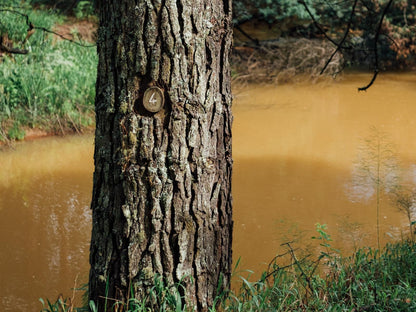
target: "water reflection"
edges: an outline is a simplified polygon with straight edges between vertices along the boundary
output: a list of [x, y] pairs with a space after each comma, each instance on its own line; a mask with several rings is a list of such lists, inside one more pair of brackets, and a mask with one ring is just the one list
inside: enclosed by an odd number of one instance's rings
[[[2, 164], [7, 163], [2, 171], [8, 172], [7, 179], [3, 179], [0, 184], [0, 273], [1, 311], [36, 311], [42, 309], [38, 299], [46, 296], [53, 300], [61, 292], [67, 292], [68, 297], [78, 274], [79, 276], [78, 286], [87, 280], [90, 227], [91, 220], [89, 206], [91, 196], [92, 170], [91, 158], [92, 146], [92, 137], [84, 138], [50, 139], [22, 146], [17, 146], [16, 151], [0, 154]], [[37, 145], [32, 150], [29, 145]]]
[[[376, 219], [375, 198], [364, 201], [351, 201], [344, 186], [350, 178], [350, 172], [346, 169], [318, 161], [312, 161], [308, 162], [302, 159], [290, 159], [266, 158], [264, 159], [236, 159], [234, 171], [234, 208], [235, 224], [234, 255], [243, 257], [243, 263], [257, 269], [262, 267], [260, 262], [269, 260], [281, 249], [280, 244], [290, 241], [296, 241], [299, 247], [306, 248], [312, 244], [311, 237], [315, 235], [315, 223], [329, 224], [329, 232], [334, 240], [334, 246], [346, 254], [360, 246], [375, 246], [375, 233]], [[382, 216], [380, 232], [394, 234], [395, 238], [400, 237], [400, 229], [405, 225], [404, 215], [398, 212], [396, 207], [392, 206], [388, 200], [384, 200], [381, 209]], [[383, 235], [382, 242], [391, 241], [391, 236]]]

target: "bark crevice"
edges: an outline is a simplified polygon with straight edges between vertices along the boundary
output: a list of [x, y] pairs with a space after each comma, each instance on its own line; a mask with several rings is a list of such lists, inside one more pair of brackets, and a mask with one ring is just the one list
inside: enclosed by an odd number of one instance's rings
[[[190, 305], [196, 306], [199, 311], [207, 311], [212, 304], [221, 275], [224, 288], [229, 284], [231, 273], [231, 238], [232, 234], [231, 189], [231, 102], [228, 57], [231, 46], [231, 15], [227, 5], [218, 0], [179, 1], [167, 0], [130, 1], [98, 0], [100, 9], [100, 26], [97, 46], [99, 55], [96, 104], [97, 119], [94, 184], [92, 204], [93, 224], [90, 260], [90, 299], [100, 303], [106, 296], [126, 302], [131, 287], [136, 298], [140, 299], [146, 296], [152, 287], [156, 275], [163, 277], [167, 283], [182, 282]], [[141, 103], [144, 91], [152, 84], [164, 89], [165, 104], [161, 111], [154, 113], [146, 112]]]

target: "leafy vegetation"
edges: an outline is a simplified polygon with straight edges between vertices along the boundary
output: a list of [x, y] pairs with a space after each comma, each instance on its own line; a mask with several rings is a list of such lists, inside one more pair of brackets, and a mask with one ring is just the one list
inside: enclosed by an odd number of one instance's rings
[[[291, 0], [261, 0], [257, 1], [249, 0], [239, 0], [234, 2], [234, 22], [239, 24], [252, 19], [263, 20], [270, 24], [289, 18], [297, 19], [298, 21], [309, 20], [309, 16], [303, 5], [300, 2]], [[312, 9], [314, 11], [313, 5], [314, 1], [310, 0], [306, 0], [306, 2]]]
[[95, 13], [93, 3], [92, 1], [79, 1], [74, 10], [75, 15], [77, 19], [89, 18], [93, 16], [94, 16]]
[[[322, 29], [333, 41], [340, 43], [346, 32], [350, 23], [350, 28], [343, 44], [342, 52], [347, 65], [365, 67], [373, 69], [375, 59], [374, 42], [383, 11], [389, 0], [364, 0], [358, 1], [354, 13], [352, 10], [354, 1], [341, 1], [311, 0], [301, 1], [279, 0], [234, 0], [234, 22], [238, 25], [254, 20], [266, 23], [271, 30], [275, 27], [279, 29], [273, 39], [290, 37], [323, 38]], [[416, 43], [416, 0], [399, 0], [392, 3], [383, 22], [378, 42], [378, 64], [380, 69], [391, 68], [407, 68], [415, 65]], [[320, 26], [320, 29], [313, 23], [310, 14]], [[259, 39], [254, 35], [253, 39]]]
[[59, 1], [51, 0], [29, 0], [31, 5], [38, 7], [47, 7], [57, 11], [57, 12], [68, 15], [72, 14], [79, 18], [85, 18], [91, 16], [94, 12], [94, 0], [73, 0], [67, 1], [63, 0]]
[[[415, 65], [415, 56], [416, 52], [415, 37], [416, 29], [415, 22], [416, 0], [401, 0], [399, 1], [393, 1], [386, 15], [381, 28], [381, 35], [378, 43], [379, 47], [379, 51], [378, 55], [380, 64], [380, 68], [404, 68]], [[345, 45], [351, 48], [343, 51], [348, 60], [349, 65], [368, 66], [372, 66], [374, 61], [373, 47], [374, 47], [375, 34], [379, 25], [382, 13], [389, 0], [363, 0], [358, 2], [351, 21], [351, 28]], [[316, 10], [316, 15], [334, 39], [343, 36], [343, 31], [350, 18], [352, 8], [351, 1], [342, 1], [335, 4], [326, 4], [319, 6], [315, 6]]]
[[252, 283], [244, 281], [240, 294], [232, 300], [226, 310], [231, 311], [367, 311], [412, 311], [416, 306], [414, 301], [416, 276], [414, 270], [416, 264], [414, 259], [415, 245], [409, 242], [393, 245], [389, 245], [382, 251], [370, 249], [360, 249], [352, 257], [344, 258], [332, 256], [327, 263], [324, 273], [314, 275], [315, 265], [306, 261], [294, 261], [297, 265], [285, 270], [274, 264], [272, 274], [264, 274], [259, 281]]
[[[210, 308], [210, 312], [221, 311], [239, 312], [248, 311], [414, 311], [416, 307], [416, 244], [409, 240], [387, 245], [384, 249], [361, 248], [349, 257], [342, 257], [337, 250], [331, 247], [331, 238], [325, 225], [317, 224], [316, 228], [318, 235], [312, 238], [320, 245], [321, 250], [315, 261], [308, 255], [298, 257], [296, 249], [290, 242], [282, 245], [286, 248], [285, 252], [276, 256], [258, 280], [250, 281], [250, 271], [248, 276], [234, 274], [235, 285], [240, 284], [238, 291], [218, 291], [214, 306]], [[112, 311], [128, 311], [132, 312], [159, 311], [195, 311], [188, 304], [181, 283], [169, 286], [161, 277], [156, 276], [153, 291], [141, 301], [132, 298], [123, 303], [108, 299], [108, 307], [112, 307]], [[70, 300], [60, 297], [55, 303], [40, 301], [43, 305], [43, 312], [89, 311], [87, 307], [75, 309]], [[88, 305], [91, 311], [99, 311], [98, 307], [91, 301]], [[237, 260], [236, 268], [240, 265]]]
[[[0, 132], [2, 140], [24, 138], [24, 128], [39, 128], [55, 132], [64, 132], [68, 129], [79, 132], [83, 129], [93, 124], [93, 103], [95, 95], [95, 82], [97, 58], [95, 49], [79, 46], [67, 41], [60, 40], [48, 33], [37, 30], [25, 44], [25, 48], [30, 52], [24, 55], [5, 55], [0, 63]], [[0, 27], [1, 34], [7, 34], [16, 47], [24, 40], [27, 32], [26, 20], [24, 15], [27, 14], [29, 21], [38, 27], [53, 29], [55, 24], [62, 22], [62, 17], [47, 10], [34, 10], [29, 6], [22, 3], [22, 7], [15, 8], [2, 12]], [[2, 6], [5, 11], [9, 7]], [[20, 14], [16, 14], [17, 9]]]

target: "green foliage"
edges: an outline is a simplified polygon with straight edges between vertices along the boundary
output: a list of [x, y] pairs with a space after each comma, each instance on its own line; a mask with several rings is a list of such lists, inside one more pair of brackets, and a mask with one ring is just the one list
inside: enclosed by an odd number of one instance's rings
[[[354, 1], [305, 0], [305, 3], [316, 21], [320, 24], [321, 28], [336, 42], [340, 42], [347, 30], [347, 24], [351, 26], [345, 39], [342, 52], [348, 65], [374, 68], [375, 57], [374, 50], [375, 39], [383, 11], [388, 2], [387, 0], [366, 0], [358, 1], [353, 15], [351, 16]], [[385, 17], [378, 40], [378, 64], [380, 69], [391, 68], [404, 68], [415, 65], [416, 59], [416, 0], [399, 0], [392, 3]], [[238, 25], [250, 20], [264, 21], [279, 28], [283, 36], [293, 36], [322, 37], [321, 31], [312, 23], [312, 19], [300, 1], [284, 0], [236, 0], [233, 2], [234, 8], [234, 23]]]
[[90, 311], [88, 309], [84, 307], [80, 308], [74, 308], [72, 301], [68, 298], [65, 299], [60, 296], [59, 297], [55, 302], [50, 302], [47, 298], [46, 303], [41, 297], [39, 300], [42, 305], [42, 308], [41, 312], [86, 312]]
[[[78, 19], [88, 19], [92, 18], [95, 19], [95, 9], [94, 5], [95, 1], [93, 0], [73, 0], [67, 1], [63, 0], [59, 1], [51, 0], [27, 0], [27, 2], [34, 7], [43, 9], [48, 8], [48, 9], [63, 15], [76, 17]], [[7, 1], [13, 1], [9, 0]]]
[[[0, 35], [7, 33], [10, 39], [11, 39], [16, 43], [22, 42], [26, 36], [28, 27], [26, 23], [26, 17], [20, 14], [27, 15], [31, 22], [38, 27], [43, 27], [50, 30], [56, 23], [62, 22], [62, 18], [49, 9], [39, 10], [34, 10], [27, 2], [21, 1], [11, 1], [8, 3], [2, 3], [0, 7], [3, 11], [0, 12]], [[29, 38], [29, 48], [39, 47], [45, 42], [45, 35], [42, 31], [37, 31]], [[9, 10], [11, 11], [4, 11]]]
[[325, 267], [322, 274], [315, 273], [315, 263], [297, 259], [292, 256], [293, 265], [285, 268], [276, 263], [271, 264], [269, 272], [264, 273], [258, 281], [251, 282], [243, 277], [240, 291], [236, 294], [231, 294], [222, 304], [220, 311], [413, 311], [416, 307], [416, 259], [414, 255], [416, 251], [416, 245], [411, 242], [405, 241], [400, 243], [386, 246], [384, 250], [362, 249], [358, 250], [353, 256], [345, 258], [334, 258], [334, 262]]
[[[77, 131], [93, 123], [93, 106], [95, 94], [95, 85], [97, 58], [95, 49], [82, 47], [66, 41], [58, 41], [40, 30], [36, 30], [35, 34], [31, 36], [25, 48], [29, 50], [28, 55], [16, 55], [12, 58], [5, 56], [0, 64], [0, 124], [4, 127], [10, 126], [10, 120], [14, 120], [22, 126], [50, 128], [62, 130], [69, 128]], [[8, 13], [1, 19], [2, 31], [7, 31], [16, 42], [22, 41], [26, 34], [27, 27], [24, 20], [19, 15]], [[59, 17], [49, 12], [35, 10], [30, 12], [23, 10], [24, 14], [29, 13], [30, 20], [37, 26], [51, 29], [56, 22], [60, 21]], [[22, 132], [16, 133], [17, 129], [14, 125], [9, 131], [9, 138], [20, 138]]]
[[385, 49], [393, 56], [387, 59], [384, 56], [385, 65], [405, 68], [410, 65], [414, 65], [416, 52], [416, 0], [402, 0], [400, 1], [394, 1], [392, 5], [391, 12], [387, 15], [385, 25], [384, 23], [383, 32], [385, 33], [384, 40]]
[[[233, 277], [238, 277], [240, 287], [236, 292], [232, 291], [218, 292], [210, 312], [222, 311], [235, 312], [270, 311], [389, 311], [409, 312], [416, 310], [416, 244], [412, 241], [402, 241], [397, 243], [388, 245], [383, 249], [361, 248], [350, 257], [332, 256], [331, 262], [321, 262], [322, 256], [313, 261], [308, 257], [298, 259], [296, 249], [289, 243], [284, 244], [287, 248], [287, 252], [277, 255], [269, 265], [268, 270], [264, 272], [258, 280], [250, 281], [250, 275], [246, 277], [234, 273]], [[142, 312], [158, 311], [187, 312], [196, 310], [186, 304], [186, 294], [181, 282], [171, 285], [165, 282], [159, 275], [154, 278], [154, 286], [149, 295], [141, 300], [130, 298], [125, 302], [115, 302], [110, 298], [107, 305], [111, 304], [111, 311]], [[72, 301], [59, 298], [55, 303], [41, 301], [43, 308], [42, 312], [55, 312], [86, 311], [86, 307], [73, 310]], [[318, 236], [314, 239], [321, 247], [330, 248], [331, 237], [325, 225], [316, 224]], [[101, 311], [94, 302], [89, 302], [89, 310], [93, 312]], [[237, 260], [236, 270], [239, 264]]]
[[[260, 0], [256, 1], [252, 0], [239, 0], [233, 2], [234, 8], [234, 22], [238, 24], [251, 19], [263, 20], [271, 24], [285, 19], [292, 18], [303, 20], [309, 19], [309, 16], [303, 5], [296, 1], [290, 0]], [[304, 1], [310, 6], [312, 11], [314, 12], [313, 1], [311, 0]]]
[[[168, 284], [161, 276], [156, 275], [154, 279], [154, 285], [149, 294], [149, 295], [141, 300], [134, 298], [134, 291], [131, 287], [130, 297], [126, 302], [118, 301], [114, 301], [114, 299], [107, 299], [102, 311], [93, 301], [89, 301], [88, 306], [90, 311], [94, 312], [103, 311], [107, 311], [109, 306], [114, 311], [143, 312], [153, 311], [164, 312], [173, 311], [171, 312], [190, 311], [194, 311], [187, 304], [184, 295], [184, 288], [181, 281], [172, 285]], [[58, 299], [55, 304], [48, 303], [48, 308], [41, 311], [44, 312], [53, 312], [57, 311], [62, 312], [70, 312], [71, 305], [62, 299]], [[76, 311], [82, 311], [87, 310], [87, 307], [83, 307]], [[45, 308], [44, 300], [40, 299], [44, 307]], [[54, 310], [55, 306], [62, 310]]]
[[331, 244], [332, 240], [331, 235], [327, 233], [327, 225], [325, 224], [316, 223], [316, 230], [319, 235], [317, 236], [313, 236], [312, 239], [320, 241], [319, 245], [324, 249], [320, 251], [320, 255], [318, 259], [319, 260], [325, 258], [332, 259], [334, 253], [339, 253], [340, 251], [339, 250], [332, 247]]
[[94, 16], [95, 12], [94, 8], [93, 1], [79, 1], [77, 5], [74, 10], [74, 12], [75, 16], [79, 19], [83, 19], [88, 18], [92, 16]]
[[12, 127], [9, 128], [8, 133], [8, 138], [10, 138], [12, 140], [23, 140], [25, 136], [25, 132], [24, 129], [22, 129], [19, 123], [20, 122], [14, 122], [12, 126]]
[[414, 300], [416, 293], [416, 259], [414, 255], [416, 251], [416, 245], [412, 242], [407, 241], [392, 245], [387, 245], [383, 251], [371, 249], [361, 249], [352, 257], [342, 261], [342, 270], [338, 272], [331, 272], [332, 276], [338, 282], [326, 282], [330, 301], [339, 301], [344, 302], [343, 306], [356, 307], [361, 307], [371, 311], [413, 311], [416, 306], [416, 301]]
[[[414, 64], [416, 52], [416, 17], [415, 13], [416, 9], [416, 0], [401, 0], [399, 1], [393, 1], [384, 19], [378, 42], [378, 50], [379, 68], [387, 68], [389, 67], [400, 68]], [[373, 52], [375, 36], [380, 22], [383, 11], [389, 0], [362, 0], [357, 3], [356, 9], [351, 21], [351, 28], [344, 46], [351, 48], [343, 51], [350, 65], [365, 65], [373, 68], [374, 64], [375, 56]], [[322, 3], [314, 6], [317, 12], [315, 16], [327, 31], [332, 38], [339, 41], [346, 31], [346, 26], [349, 22], [352, 8], [352, 1], [340, 1], [336, 2], [326, 1], [316, 1]]]

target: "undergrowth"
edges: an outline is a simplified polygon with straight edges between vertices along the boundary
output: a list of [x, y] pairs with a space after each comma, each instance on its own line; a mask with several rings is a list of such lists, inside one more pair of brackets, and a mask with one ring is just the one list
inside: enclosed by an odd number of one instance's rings
[[[325, 79], [329, 77], [334, 77], [342, 71], [344, 64], [343, 58], [338, 53], [334, 56], [329, 64], [325, 67], [326, 62], [331, 56], [335, 49], [331, 44], [322, 40], [310, 39], [282, 39], [262, 42], [258, 47], [235, 47], [231, 59], [231, 63], [233, 75], [233, 80], [241, 82], [262, 82], [280, 84], [298, 81], [298, 80], [315, 81], [321, 78]], [[326, 68], [324, 77], [320, 74], [323, 68]]]
[[[318, 237], [314, 237], [319, 243], [321, 251], [317, 258], [306, 255], [301, 255], [292, 242], [281, 245], [287, 250], [276, 256], [258, 280], [251, 281], [250, 277], [234, 274], [235, 285], [241, 284], [237, 291], [219, 291], [209, 312], [228, 311], [232, 312], [267, 311], [416, 311], [416, 244], [410, 240], [387, 245], [382, 250], [370, 248], [361, 248], [350, 257], [343, 257], [330, 245], [331, 239], [324, 225], [317, 224]], [[139, 300], [133, 298], [125, 302], [107, 303], [113, 312], [128, 311], [132, 312], [159, 311], [196, 311], [187, 302], [181, 283], [174, 285], [168, 285], [159, 277], [155, 277], [155, 285], [151, 293], [146, 298]], [[91, 301], [86, 308], [75, 308], [61, 297], [56, 303], [45, 303], [42, 299], [43, 307], [42, 312], [102, 311]]]
[[0, 29], [1, 36], [5, 34], [12, 40], [14, 47], [28, 49], [28, 54], [20, 55], [3, 55], [0, 59], [0, 140], [22, 139], [26, 128], [38, 128], [57, 133], [69, 130], [79, 132], [94, 123], [93, 105], [95, 94], [95, 83], [97, 60], [96, 49], [79, 46], [67, 41], [63, 41], [51, 34], [38, 29], [34, 33], [23, 46], [23, 42], [27, 32], [26, 20], [24, 14], [28, 16], [29, 21], [37, 27], [42, 27], [51, 30], [55, 24], [63, 22], [63, 18], [52, 11], [44, 10], [34, 10], [25, 3], [20, 3], [18, 7], [2, 6]]

